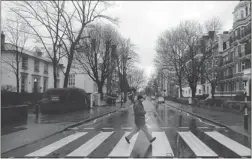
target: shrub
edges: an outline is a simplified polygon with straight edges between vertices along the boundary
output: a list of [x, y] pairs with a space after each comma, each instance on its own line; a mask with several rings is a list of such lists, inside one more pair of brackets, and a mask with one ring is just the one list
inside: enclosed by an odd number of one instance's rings
[[179, 102], [179, 103], [188, 105], [189, 103], [187, 98], [177, 98], [177, 102]]
[[14, 105], [18, 105], [25, 104], [32, 105], [36, 103], [40, 98], [41, 100], [41, 97], [42, 93], [24, 93], [8, 92], [2, 92], [1, 95], [1, 105], [2, 107], [6, 107]]
[[195, 97], [199, 100], [204, 100], [210, 95], [206, 94], [202, 94], [204, 95], [198, 95]]
[[234, 98], [234, 100], [239, 101], [244, 101], [245, 99], [244, 93], [241, 92], [237, 94]]

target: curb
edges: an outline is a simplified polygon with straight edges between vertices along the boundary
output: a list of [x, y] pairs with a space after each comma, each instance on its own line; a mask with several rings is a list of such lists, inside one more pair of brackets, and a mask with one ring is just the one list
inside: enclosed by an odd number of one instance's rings
[[216, 121], [210, 119], [199, 115], [191, 112], [189, 112], [183, 109], [179, 108], [178, 108], [167, 103], [164, 104], [167, 104], [169, 106], [180, 110], [193, 115], [194, 116], [199, 117], [197, 118], [202, 118], [202, 119], [215, 124], [216, 125], [220, 125], [218, 126], [224, 127], [241, 135], [242, 135], [246, 136], [250, 138], [250, 136], [246, 134], [244, 134], [240, 132], [234, 130], [228, 126], [220, 123]]
[[124, 109], [115, 110], [107, 112], [97, 116], [84, 120], [81, 121], [77, 123], [72, 124], [64, 128], [63, 129], [53, 133], [44, 137], [33, 141], [18, 147], [8, 150], [4, 152], [1, 152], [1, 156], [2, 155], [5, 153], [7, 153], [14, 150], [24, 147], [28, 145], [33, 144], [39, 141], [47, 138], [57, 134], [65, 131], [69, 129], [70, 128], [75, 127], [77, 126], [93, 120], [107, 115], [111, 113], [114, 113], [123, 111], [130, 108], [131, 104], [128, 108]]

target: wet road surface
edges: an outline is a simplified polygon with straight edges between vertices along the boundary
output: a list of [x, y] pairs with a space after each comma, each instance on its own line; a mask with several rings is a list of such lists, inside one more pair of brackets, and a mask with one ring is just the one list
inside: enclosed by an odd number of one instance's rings
[[146, 125], [153, 137], [158, 137], [151, 145], [149, 142], [141, 131], [132, 138], [129, 145], [124, 138], [134, 127], [134, 117], [132, 109], [115, 114], [108, 115], [102, 119], [98, 119], [56, 135], [41, 141], [7, 153], [2, 155], [2, 157], [60, 157], [64, 158], [71, 157], [106, 158], [121, 157], [129, 158], [140, 157], [148, 157], [153, 158], [166, 157], [182, 157], [186, 158], [193, 157], [210, 158], [250, 157], [250, 144], [249, 139], [245, 137], [213, 124], [194, 117], [184, 112], [181, 112], [176, 109], [163, 104], [156, 106], [155, 102], [150, 100], [145, 100], [144, 105], [146, 112]]

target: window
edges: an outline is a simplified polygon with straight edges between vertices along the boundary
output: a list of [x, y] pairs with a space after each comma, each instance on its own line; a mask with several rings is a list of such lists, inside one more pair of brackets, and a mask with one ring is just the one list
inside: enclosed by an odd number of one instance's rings
[[248, 6], [246, 6], [245, 10], [245, 14], [247, 17], [248, 13]]
[[47, 89], [48, 87], [48, 78], [44, 77], [43, 90], [44, 93]]
[[70, 74], [69, 77], [69, 82], [68, 83], [69, 87], [74, 87], [75, 85], [75, 74]]
[[235, 57], [238, 57], [238, 50], [235, 46], [234, 50], [235, 52]]
[[48, 74], [48, 63], [44, 62], [44, 73]]
[[40, 60], [36, 59], [34, 61], [34, 70], [35, 72], [39, 72], [39, 61]]
[[201, 94], [201, 89], [199, 89], [199, 94]]
[[245, 68], [245, 61], [242, 61], [241, 65], [241, 69], [244, 70]]
[[239, 72], [238, 67], [239, 67], [237, 63], [236, 65], [236, 73]]
[[57, 67], [56, 70], [57, 77], [59, 77], [59, 69], [61, 68]]
[[27, 88], [27, 76], [23, 76], [25, 75], [21, 76], [21, 92], [26, 92]]
[[239, 36], [238, 35], [238, 31], [236, 29], [235, 31], [235, 37]]
[[238, 46], [238, 52], [240, 58], [241, 56], [241, 45]]
[[223, 50], [227, 49], [226, 48], [226, 42], [224, 42], [223, 45]]
[[241, 29], [241, 37], [244, 37], [245, 33], [244, 35], [244, 26], [242, 26]]
[[245, 52], [245, 46], [243, 45], [241, 45], [241, 50], [242, 56]]
[[244, 18], [244, 11], [242, 9], [241, 14], [241, 18]]
[[22, 58], [22, 69], [25, 69], [25, 71], [28, 67], [28, 57], [24, 56]]

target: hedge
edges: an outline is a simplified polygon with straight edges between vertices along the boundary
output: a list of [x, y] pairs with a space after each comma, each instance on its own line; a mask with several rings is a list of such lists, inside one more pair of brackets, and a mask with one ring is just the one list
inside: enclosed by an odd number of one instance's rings
[[8, 92], [2, 92], [1, 95], [1, 107], [7, 107], [15, 105], [19, 105], [26, 104], [30, 106], [34, 104], [40, 99], [41, 99], [42, 93], [24, 93]]

